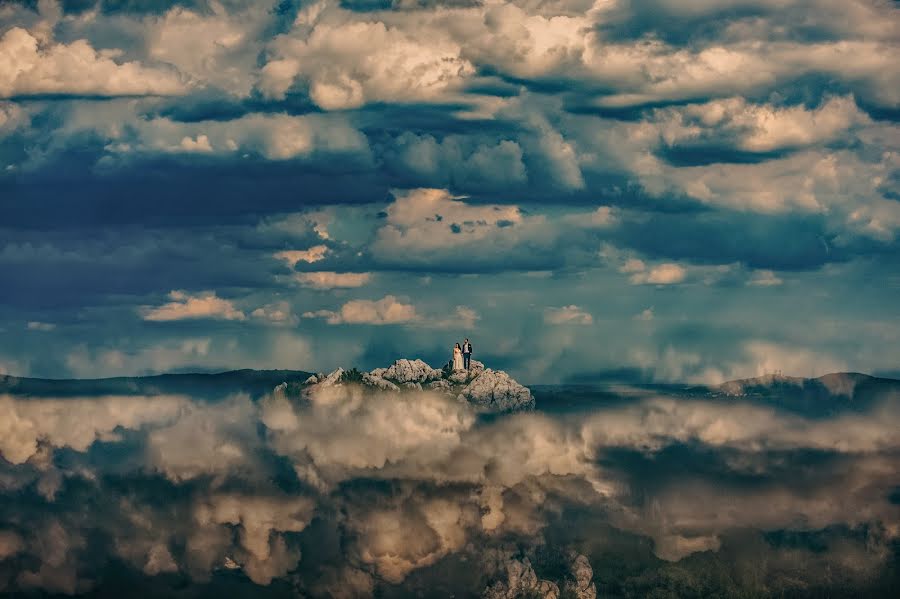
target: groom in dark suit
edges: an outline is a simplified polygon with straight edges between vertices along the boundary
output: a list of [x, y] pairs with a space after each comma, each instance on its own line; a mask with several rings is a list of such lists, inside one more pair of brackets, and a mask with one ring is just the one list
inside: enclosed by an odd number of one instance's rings
[[462, 346], [462, 350], [464, 365], [464, 369], [469, 370], [470, 368], [470, 362], [472, 351], [472, 346], [467, 337]]

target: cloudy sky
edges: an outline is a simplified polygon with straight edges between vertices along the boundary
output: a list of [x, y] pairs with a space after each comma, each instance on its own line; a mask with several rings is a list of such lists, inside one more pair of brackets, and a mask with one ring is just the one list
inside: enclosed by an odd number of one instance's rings
[[802, 376], [844, 370], [900, 375], [900, 62], [900, 8], [884, 0], [546, 0], [415, 0], [273, 1], [41, 0], [0, 5], [0, 373], [52, 377], [86, 377], [247, 367], [325, 370], [341, 365], [371, 368], [405, 355], [441, 364], [454, 341], [470, 336], [478, 358], [528, 383], [616, 378], [713, 382], [778, 370]]

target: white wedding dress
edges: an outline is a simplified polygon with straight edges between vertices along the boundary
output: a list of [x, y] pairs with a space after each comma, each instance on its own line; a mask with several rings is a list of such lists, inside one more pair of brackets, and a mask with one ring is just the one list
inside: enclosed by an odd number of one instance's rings
[[460, 370], [464, 369], [464, 365], [462, 353], [460, 349], [454, 346], [453, 351], [453, 357], [452, 366], [453, 370]]

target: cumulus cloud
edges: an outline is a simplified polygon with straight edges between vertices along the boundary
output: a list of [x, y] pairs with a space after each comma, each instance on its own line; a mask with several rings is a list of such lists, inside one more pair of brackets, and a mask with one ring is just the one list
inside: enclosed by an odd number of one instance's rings
[[324, 245], [316, 245], [304, 250], [287, 250], [278, 252], [272, 255], [277, 259], [284, 261], [288, 266], [292, 268], [300, 262], [313, 263], [322, 260], [329, 251], [328, 247]]
[[69, 44], [50, 41], [42, 42], [35, 35], [20, 27], [12, 27], [5, 32], [0, 42], [0, 97], [24, 96], [46, 94], [116, 96], [145, 95], [172, 95], [185, 93], [188, 88], [177, 73], [170, 70], [144, 66], [137, 62], [116, 62], [117, 51], [96, 51], [87, 40], [77, 40]]
[[781, 285], [784, 281], [771, 270], [760, 270], [755, 272], [751, 279], [748, 281], [748, 285], [765, 287]]
[[336, 312], [325, 310], [304, 313], [304, 318], [323, 318], [330, 324], [366, 324], [381, 325], [410, 323], [418, 321], [420, 317], [414, 305], [404, 303], [394, 296], [388, 295], [379, 300], [351, 300], [341, 306], [340, 310]]
[[[391, 27], [380, 21], [364, 21], [337, 23], [323, 21], [300, 26], [295, 33], [279, 37], [273, 43], [272, 59], [263, 67], [259, 86], [263, 93], [276, 98], [283, 97], [297, 78], [303, 78], [309, 86], [310, 97], [321, 109], [332, 110], [355, 108], [374, 101], [425, 101], [441, 99], [448, 90], [460, 87], [464, 80], [475, 72], [474, 65], [460, 56], [461, 48], [452, 37], [434, 30], [419, 33], [412, 29]], [[306, 36], [302, 32], [312, 25]]]
[[243, 312], [235, 307], [232, 301], [220, 298], [212, 291], [192, 295], [182, 291], [174, 290], [169, 293], [169, 297], [172, 301], [157, 307], [145, 307], [141, 309], [141, 314], [144, 320], [159, 322], [193, 319], [243, 320], [246, 318]]
[[832, 230], [859, 234], [876, 239], [887, 240], [893, 239], [900, 217], [896, 202], [888, 200], [883, 184], [896, 167], [897, 157], [889, 151], [866, 159], [845, 150], [809, 150], [782, 158], [745, 164], [731, 164], [723, 163], [693, 166], [674, 167], [657, 158], [647, 157], [634, 167], [646, 190], [655, 196], [670, 193], [681, 194], [704, 204], [736, 210], [772, 214], [795, 212], [803, 214], [826, 214]]
[[250, 314], [251, 317], [257, 319], [280, 325], [297, 325], [298, 319], [293, 313], [291, 305], [285, 301], [281, 301], [262, 306], [253, 310]]
[[592, 315], [576, 305], [570, 305], [557, 308], [547, 308], [544, 313], [544, 321], [549, 324], [560, 325], [567, 324], [588, 325], [593, 324], [593, 319]]
[[625, 266], [625, 272], [633, 272], [629, 279], [632, 284], [643, 284], [668, 285], [680, 283], [685, 280], [687, 273], [686, 269], [682, 266], [675, 263], [663, 263], [646, 269], [642, 262], [638, 260], [635, 262], [629, 261]]
[[[120, 439], [115, 429], [136, 429], [147, 423], [169, 422], [175, 419], [187, 400], [178, 396], [161, 396], [151, 399], [144, 397], [112, 396], [101, 398], [80, 398], [23, 400], [4, 394], [0, 398], [0, 411], [3, 415], [0, 439], [0, 455], [13, 464], [22, 464], [38, 453], [39, 443], [45, 442], [55, 447], [69, 447], [77, 451], [84, 451], [98, 440], [116, 441]], [[71, 418], [73, 413], [79, 413], [78, 419]]]
[[431, 183], [442, 180], [447, 184], [466, 186], [506, 186], [526, 183], [528, 179], [526, 166], [523, 161], [523, 148], [515, 141], [506, 139], [493, 143], [475, 143], [467, 136], [447, 135], [441, 141], [430, 135], [419, 136], [407, 131], [396, 139], [396, 162], [414, 175]]
[[712, 101], [680, 108], [667, 108], [654, 111], [661, 138], [667, 145], [734, 144], [737, 148], [750, 152], [770, 152], [781, 149], [803, 147], [844, 137], [848, 129], [871, 124], [871, 119], [858, 108], [853, 97], [831, 97], [812, 110], [801, 105], [782, 107], [752, 104], [740, 97]]
[[[309, 158], [317, 154], [368, 154], [368, 143], [365, 136], [340, 117], [316, 115], [292, 116], [284, 114], [251, 114], [229, 121], [207, 121], [187, 123], [166, 118], [134, 120], [134, 127], [127, 130], [114, 129], [107, 132], [110, 137], [107, 149], [113, 155], [127, 157], [133, 154], [159, 154], [206, 153], [218, 156], [234, 156], [241, 152], [253, 152], [274, 161]], [[93, 128], [102, 126], [98, 123], [87, 125]]]
[[269, 23], [265, 3], [236, 6], [237, 10], [228, 10], [221, 4], [212, 1], [203, 13], [181, 6], [172, 7], [158, 18], [150, 19], [144, 33], [147, 42], [149, 55], [156, 60], [170, 64], [199, 84], [217, 87], [235, 95], [247, 95], [253, 87], [255, 76], [255, 57], [261, 48], [263, 28]]

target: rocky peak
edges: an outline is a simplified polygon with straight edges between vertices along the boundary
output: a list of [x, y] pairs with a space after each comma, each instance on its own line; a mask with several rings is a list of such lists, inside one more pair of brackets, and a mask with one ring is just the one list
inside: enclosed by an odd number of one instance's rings
[[340, 368], [329, 374], [317, 374], [304, 381], [302, 392], [307, 396], [320, 389], [345, 384], [355, 384], [385, 392], [397, 392], [403, 390], [425, 390], [442, 394], [471, 404], [480, 412], [507, 412], [533, 409], [534, 401], [530, 390], [517, 382], [505, 372], [486, 368], [483, 363], [472, 360], [470, 370], [435, 369], [421, 359], [399, 359], [386, 368], [377, 368], [369, 372], [346, 371]]

